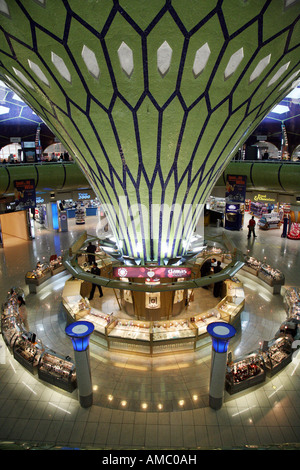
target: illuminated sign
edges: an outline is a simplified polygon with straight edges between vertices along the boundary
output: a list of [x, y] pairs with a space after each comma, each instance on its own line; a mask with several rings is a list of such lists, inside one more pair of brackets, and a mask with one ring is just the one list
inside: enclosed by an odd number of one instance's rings
[[272, 203], [276, 202], [276, 198], [275, 197], [264, 193], [264, 194], [259, 193], [255, 195], [253, 199], [257, 202], [272, 202]]
[[123, 266], [121, 267], [113, 267], [113, 277], [130, 278], [146, 278], [151, 279], [156, 278], [186, 278], [191, 276], [191, 269], [184, 267], [159, 267], [155, 268], [139, 267], [128, 267]]
[[78, 193], [78, 199], [81, 200], [90, 199], [91, 197], [91, 195], [87, 193]]

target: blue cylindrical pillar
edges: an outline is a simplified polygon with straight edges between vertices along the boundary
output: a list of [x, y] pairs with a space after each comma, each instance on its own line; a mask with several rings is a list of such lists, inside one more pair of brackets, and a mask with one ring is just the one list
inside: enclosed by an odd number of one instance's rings
[[227, 351], [230, 339], [236, 334], [235, 328], [230, 324], [223, 322], [213, 322], [207, 326], [207, 330], [212, 339], [211, 375], [210, 378], [209, 405], [212, 408], [217, 410], [221, 408], [223, 403], [224, 395], [225, 380], [227, 361]]
[[74, 350], [76, 371], [77, 383], [79, 394], [79, 399], [81, 406], [87, 408], [93, 404], [93, 398], [89, 351], [89, 339], [94, 329], [93, 323], [86, 321], [78, 321], [67, 326], [65, 329], [66, 334], [71, 338]]

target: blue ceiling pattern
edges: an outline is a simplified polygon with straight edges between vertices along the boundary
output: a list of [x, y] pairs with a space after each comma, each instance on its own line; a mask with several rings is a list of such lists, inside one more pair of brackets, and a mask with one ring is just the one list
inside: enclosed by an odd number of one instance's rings
[[[60, 139], [74, 156], [102, 202], [107, 204], [108, 216], [118, 239], [123, 241], [123, 254], [146, 261], [154, 260], [160, 264], [164, 259], [184, 256], [186, 248], [182, 241], [189, 241], [199, 217], [199, 206], [205, 202], [215, 183], [238, 148], [249, 136], [273, 106], [285, 96], [299, 76], [299, 2], [290, 0], [230, 1], [199, 2], [165, 1], [144, 2], [128, 1], [85, 2], [57, 0], [53, 3], [43, 0], [17, 0], [13, 3], [2, 0], [0, 5], [1, 33], [4, 40], [0, 50], [0, 78], [22, 97]], [[131, 208], [142, 203], [149, 209], [155, 203], [190, 207], [182, 225], [182, 218], [161, 210], [158, 215], [148, 212], [146, 219], [141, 212], [136, 219]], [[120, 209], [120, 194], [126, 199], [126, 207]], [[152, 236], [154, 230], [158, 231], [158, 237]], [[129, 228], [127, 211], [131, 222]]]

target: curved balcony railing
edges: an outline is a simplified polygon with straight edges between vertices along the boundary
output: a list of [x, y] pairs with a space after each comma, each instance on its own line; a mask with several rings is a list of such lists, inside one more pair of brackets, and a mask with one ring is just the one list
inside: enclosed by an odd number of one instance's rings
[[[14, 180], [22, 179], [26, 178], [35, 180], [37, 192], [44, 192], [57, 191], [59, 192], [82, 189], [90, 189], [90, 184], [76, 162], [72, 161], [59, 161], [57, 162], [12, 163], [0, 164], [0, 197], [9, 196], [14, 195]], [[216, 187], [225, 187], [227, 174], [240, 175], [247, 175], [247, 189], [253, 189], [269, 191], [286, 192], [294, 194], [300, 194], [300, 161], [272, 160], [235, 160], [230, 162], [226, 169], [216, 182]]]

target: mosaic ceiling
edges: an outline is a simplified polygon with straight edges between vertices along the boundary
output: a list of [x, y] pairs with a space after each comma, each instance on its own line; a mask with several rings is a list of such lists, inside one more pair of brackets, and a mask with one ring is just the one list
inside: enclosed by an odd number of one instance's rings
[[[226, 0], [222, 1], [176, 0], [87, 0], [17, 0], [13, 2], [0, 0], [0, 78], [24, 100], [61, 140], [74, 156], [102, 202], [107, 204], [107, 214], [124, 253], [137, 259], [161, 263], [166, 259], [183, 256], [195, 227], [203, 204], [231, 157], [273, 107], [296, 86], [300, 71], [299, 56], [299, 0]], [[171, 208], [177, 205], [183, 210], [179, 213]]]

